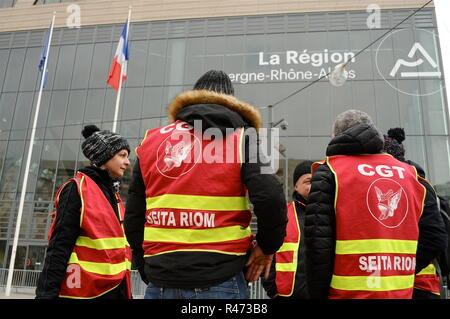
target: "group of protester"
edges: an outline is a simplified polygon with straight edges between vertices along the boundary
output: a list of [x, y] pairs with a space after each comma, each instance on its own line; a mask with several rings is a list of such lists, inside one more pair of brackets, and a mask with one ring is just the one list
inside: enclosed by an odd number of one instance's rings
[[[49, 234], [49, 242], [43, 269], [38, 280], [35, 298], [114, 299], [132, 298], [130, 279], [131, 262], [136, 267], [147, 286], [144, 299], [205, 298], [248, 299], [248, 284], [263, 276], [263, 284], [270, 298], [413, 298], [438, 297], [440, 284], [435, 260], [447, 247], [447, 233], [438, 208], [436, 193], [417, 164], [406, 160], [399, 133], [404, 135], [403, 130], [392, 130], [390, 136], [383, 136], [366, 113], [356, 110], [345, 111], [336, 118], [324, 162], [303, 161], [294, 169], [292, 202], [286, 203], [282, 185], [261, 152], [258, 141], [248, 132], [257, 132], [262, 126], [261, 116], [257, 108], [236, 98], [230, 78], [222, 71], [210, 70], [200, 77], [192, 89], [180, 94], [167, 106], [169, 125], [149, 130], [136, 150], [137, 159], [134, 165], [125, 208], [118, 192], [119, 180], [129, 165], [130, 146], [121, 135], [89, 125], [84, 128], [82, 150], [91, 163], [59, 188], [55, 198], [55, 215]], [[257, 234], [251, 232], [252, 212], [257, 216]]]

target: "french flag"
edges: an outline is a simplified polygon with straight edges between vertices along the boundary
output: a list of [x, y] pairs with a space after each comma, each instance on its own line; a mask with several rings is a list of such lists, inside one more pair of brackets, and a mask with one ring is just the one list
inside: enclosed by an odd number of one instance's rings
[[107, 82], [108, 86], [109, 85], [117, 91], [119, 90], [120, 82], [120, 76], [122, 72], [122, 83], [126, 80], [127, 69], [128, 51], [127, 26], [128, 20], [124, 26], [116, 51], [110, 70]]

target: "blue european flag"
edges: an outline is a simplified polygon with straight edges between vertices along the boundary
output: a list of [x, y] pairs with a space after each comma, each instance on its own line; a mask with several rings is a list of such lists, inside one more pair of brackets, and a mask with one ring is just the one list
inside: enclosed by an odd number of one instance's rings
[[42, 88], [44, 88], [46, 84], [47, 80], [48, 66], [48, 61], [47, 63], [47, 67], [45, 71], [44, 70], [45, 61], [48, 57], [48, 46], [49, 38], [51, 30], [51, 26], [50, 26], [46, 34], [45, 41], [42, 53], [40, 58], [39, 67], [40, 76], [39, 77], [39, 89], [42, 82], [42, 76], [44, 76], [44, 78]]

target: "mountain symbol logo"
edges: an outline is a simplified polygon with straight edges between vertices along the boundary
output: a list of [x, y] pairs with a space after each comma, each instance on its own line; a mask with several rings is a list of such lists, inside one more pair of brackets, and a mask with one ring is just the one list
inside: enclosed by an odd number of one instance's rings
[[[412, 59], [418, 51], [419, 51], [432, 67], [432, 68], [436, 70], [438, 69], [438, 65], [435, 61], [424, 48], [421, 44], [416, 42], [413, 46], [408, 55], [408, 59]], [[395, 65], [391, 71], [390, 74], [391, 77], [395, 77], [401, 67], [405, 67], [412, 68], [422, 65], [426, 60], [419, 58], [415, 61], [409, 62], [403, 59], [398, 59]], [[433, 71], [429, 72], [401, 72], [400, 76], [404, 78], [417, 77], [441, 77], [441, 72], [437, 71]]]

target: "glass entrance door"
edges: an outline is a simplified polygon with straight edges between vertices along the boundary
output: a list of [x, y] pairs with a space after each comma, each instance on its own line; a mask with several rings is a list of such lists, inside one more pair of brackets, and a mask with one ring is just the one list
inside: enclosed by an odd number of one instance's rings
[[25, 269], [30, 270], [42, 270], [44, 262], [46, 246], [34, 246], [30, 245], [29, 247], [28, 245], [28, 252], [26, 262]]
[[[15, 261], [14, 265], [14, 269], [25, 269], [27, 252], [27, 246], [24, 246], [20, 245], [18, 246], [17, 247]], [[6, 268], [9, 268], [10, 261], [12, 250], [12, 245], [9, 245], [8, 250], [8, 256], [6, 264]]]

